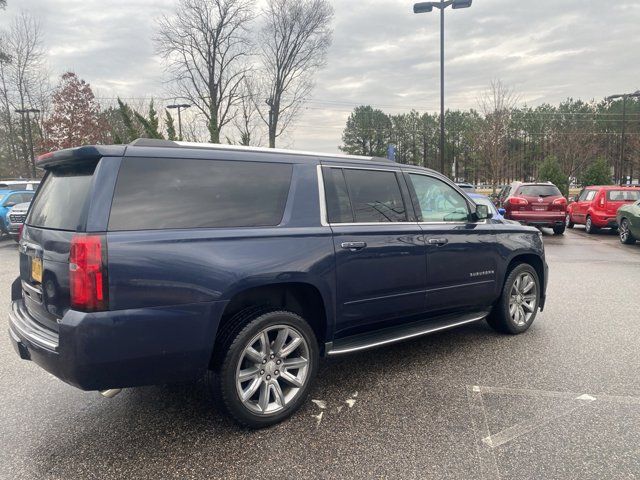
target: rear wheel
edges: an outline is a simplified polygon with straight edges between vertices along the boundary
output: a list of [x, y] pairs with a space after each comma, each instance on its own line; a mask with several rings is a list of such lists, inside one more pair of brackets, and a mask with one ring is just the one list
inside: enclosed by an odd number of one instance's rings
[[573, 229], [575, 225], [574, 223], [571, 219], [571, 217], [570, 213], [567, 213], [566, 217], [565, 226], [570, 229]]
[[621, 243], [629, 245], [629, 244], [633, 244], [637, 241], [631, 232], [629, 222], [626, 218], [621, 220], [619, 231], [619, 236]]
[[535, 319], [539, 308], [541, 291], [539, 278], [536, 271], [531, 265], [522, 263], [516, 266], [509, 274], [505, 282], [500, 299], [494, 306], [492, 311], [487, 320], [490, 326], [500, 332], [510, 334], [520, 334], [526, 332]]
[[565, 225], [557, 225], [553, 227], [554, 234], [557, 235], [562, 235], [565, 233], [566, 227]]
[[592, 220], [590, 216], [586, 217], [585, 229], [586, 233], [591, 234], [595, 234], [598, 230], [598, 228], [594, 226]]
[[220, 341], [215, 345], [219, 355], [214, 361], [214, 367], [207, 376], [216, 401], [223, 411], [239, 423], [250, 428], [263, 428], [280, 422], [293, 414], [304, 402], [316, 373], [319, 360], [318, 345], [314, 332], [305, 320], [292, 312], [281, 311], [242, 313], [233, 318], [219, 335]]

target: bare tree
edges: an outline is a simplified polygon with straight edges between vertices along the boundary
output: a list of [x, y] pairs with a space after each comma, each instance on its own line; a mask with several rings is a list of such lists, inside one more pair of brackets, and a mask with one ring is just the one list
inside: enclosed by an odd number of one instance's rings
[[239, 144], [245, 146], [256, 145], [260, 145], [261, 141], [258, 129], [258, 111], [256, 97], [256, 88], [254, 80], [250, 77], [245, 77], [242, 89], [242, 94], [238, 108], [238, 113], [234, 121], [234, 125], [238, 131], [240, 137]]
[[[42, 33], [39, 21], [28, 13], [23, 11], [17, 15], [12, 24], [6, 40], [6, 51], [11, 55], [11, 62], [7, 65], [8, 77], [13, 93], [12, 105], [15, 109], [24, 110], [41, 106], [47, 78], [47, 72], [45, 66], [45, 52], [42, 45]], [[33, 151], [32, 128], [33, 124], [28, 124], [25, 117], [21, 115], [22, 156], [27, 171], [35, 177], [35, 165], [32, 158]], [[26, 145], [28, 137], [30, 145]], [[37, 119], [34, 124], [38, 125]], [[33, 119], [30, 115], [29, 121]]]
[[331, 22], [333, 17], [333, 9], [327, 0], [268, 0], [264, 12], [265, 20], [260, 39], [260, 54], [264, 85], [264, 92], [267, 96], [267, 112], [261, 112], [261, 117], [268, 126], [270, 147], [275, 148], [276, 138], [280, 136], [292, 122], [313, 86], [313, 76], [320, 67], [324, 66], [327, 52], [332, 40]]
[[219, 143], [221, 129], [234, 119], [235, 109], [240, 101], [243, 78], [247, 70], [247, 58], [250, 53], [250, 43], [248, 39], [248, 26], [253, 17], [252, 0], [179, 0], [177, 6], [175, 15], [162, 17], [154, 40], [158, 51], [165, 60], [175, 86], [177, 97], [192, 103], [207, 120], [210, 142]]
[[508, 132], [512, 114], [517, 101], [517, 97], [512, 90], [499, 81], [493, 81], [488, 91], [483, 94], [479, 100], [479, 107], [484, 116], [484, 131], [476, 139], [485, 157], [495, 193], [497, 184], [508, 156]]

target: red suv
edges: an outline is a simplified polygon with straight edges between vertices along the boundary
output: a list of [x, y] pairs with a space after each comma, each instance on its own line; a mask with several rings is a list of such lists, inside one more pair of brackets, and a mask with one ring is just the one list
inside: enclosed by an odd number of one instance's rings
[[506, 211], [504, 218], [514, 220], [526, 225], [553, 228], [555, 235], [562, 235], [565, 231], [565, 223], [567, 204], [567, 200], [556, 186], [550, 183], [526, 183], [516, 182], [508, 186], [501, 204]]
[[567, 228], [573, 228], [575, 224], [584, 224], [587, 233], [591, 234], [596, 232], [599, 228], [610, 228], [617, 229], [618, 227], [616, 216], [618, 209], [622, 206], [640, 200], [640, 188], [636, 187], [606, 186], [590, 186], [583, 189], [576, 201], [570, 204], [567, 210], [566, 221]]

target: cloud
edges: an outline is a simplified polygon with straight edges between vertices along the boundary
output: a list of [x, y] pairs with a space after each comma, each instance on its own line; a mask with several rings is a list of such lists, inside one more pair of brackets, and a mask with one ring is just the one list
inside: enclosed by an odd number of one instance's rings
[[[557, 103], [570, 96], [591, 99], [639, 88], [637, 26], [640, 22], [640, 3], [636, 0], [619, 0], [606, 8], [600, 3], [581, 0], [538, 0], [534, 1], [476, 0], [471, 9], [446, 11], [446, 87], [448, 108], [472, 108], [477, 106], [477, 99], [493, 79], [500, 79], [529, 104]], [[316, 87], [295, 128], [283, 142], [286, 146], [332, 152], [337, 151], [345, 121], [353, 107], [360, 103], [371, 103], [391, 113], [411, 110], [436, 111], [439, 107], [439, 19], [437, 13], [413, 15], [411, 0], [332, 0], [335, 9], [334, 38], [326, 67], [316, 76]], [[164, 96], [163, 65], [154, 54], [152, 38], [155, 19], [173, 8], [174, 0], [9, 0], [9, 8], [0, 15], [0, 24], [5, 26], [19, 8], [32, 11], [42, 18], [51, 66], [56, 75], [70, 68], [90, 82], [102, 96]]]

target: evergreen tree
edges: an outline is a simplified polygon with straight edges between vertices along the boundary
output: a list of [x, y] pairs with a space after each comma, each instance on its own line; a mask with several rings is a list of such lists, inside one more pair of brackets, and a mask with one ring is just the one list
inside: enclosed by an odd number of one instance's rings
[[167, 132], [167, 139], [170, 140], [174, 141], [178, 140], [173, 117], [168, 109], [167, 111], [166, 109], [166, 116], [165, 120]]
[[343, 145], [339, 148], [348, 154], [357, 155], [386, 157], [392, 126], [390, 118], [385, 113], [380, 110], [374, 109], [370, 106], [358, 106], [350, 116], [343, 134]]
[[568, 178], [562, 171], [560, 164], [555, 156], [548, 156], [543, 162], [540, 167], [538, 177], [540, 182], [550, 182], [557, 186], [565, 196], [568, 196], [569, 190], [569, 183]]
[[604, 158], [599, 158], [594, 161], [579, 179], [581, 184], [584, 186], [601, 185], [608, 185], [612, 184], [611, 169]]

